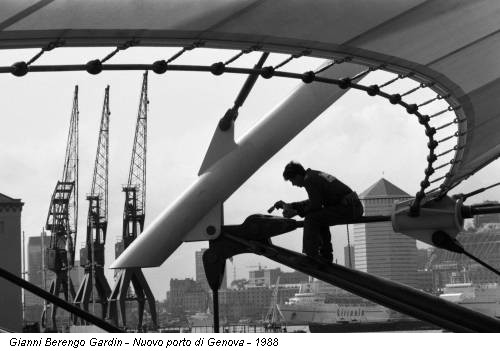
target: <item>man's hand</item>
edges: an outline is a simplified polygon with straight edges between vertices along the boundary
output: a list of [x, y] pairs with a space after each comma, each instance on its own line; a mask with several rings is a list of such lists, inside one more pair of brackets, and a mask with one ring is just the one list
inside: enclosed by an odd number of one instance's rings
[[269, 208], [267, 212], [270, 213], [271, 213], [276, 209], [282, 209], [288, 204], [281, 200], [279, 200], [270, 208]]
[[286, 218], [291, 218], [297, 215], [299, 213], [289, 205], [287, 204], [286, 203], [283, 209], [283, 216]]
[[278, 201], [274, 204], [275, 209], [276, 208], [279, 209], [283, 209], [287, 206], [289, 205], [285, 202], [281, 200], [280, 200]]

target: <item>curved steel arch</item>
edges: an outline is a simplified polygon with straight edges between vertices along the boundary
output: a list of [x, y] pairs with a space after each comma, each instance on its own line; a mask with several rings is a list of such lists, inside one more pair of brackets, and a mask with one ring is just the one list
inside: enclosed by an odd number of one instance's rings
[[354, 0], [348, 2], [337, 0], [309, 2], [305, 0], [287, 1], [255, 0], [216, 0], [208, 2], [197, 0], [140, 1], [124, 0], [75, 2], [60, 0], [21, 1], [10, 0], [0, 3], [0, 49], [42, 47], [55, 43], [67, 46], [119, 46], [131, 40], [142, 46], [185, 46], [201, 40], [207, 47], [241, 49], [257, 44], [264, 50], [273, 52], [296, 53], [304, 49], [311, 50], [311, 56], [332, 58], [339, 54], [351, 56], [361, 63], [384, 62], [397, 71], [397, 67], [420, 74], [446, 87], [464, 108], [464, 116], [467, 120], [467, 133], [461, 133], [459, 143], [465, 147], [455, 158], [462, 161], [453, 166], [449, 177], [445, 178], [444, 186], [448, 189], [500, 156], [500, 113], [496, 107], [496, 98], [500, 93], [500, 66], [496, 63], [500, 53], [500, 3], [494, 0], [465, 1], [447, 0], [388, 0], [373, 2]]
[[[128, 46], [188, 46], [197, 41], [214, 48], [245, 49], [257, 45], [264, 51], [296, 54], [308, 49], [312, 56], [334, 58], [350, 56], [355, 63], [371, 66], [383, 64], [387, 70], [397, 73], [413, 72], [415, 80], [435, 83], [434, 89], [446, 96], [451, 106], [460, 106], [458, 144], [453, 164], [442, 185], [442, 190], [447, 191], [500, 155], [500, 112], [496, 107], [496, 98], [500, 93], [500, 66], [496, 63], [500, 53], [500, 3], [494, 0], [465, 1], [445, 0], [390, 0], [371, 2], [356, 0], [348, 2], [336, 0], [311, 3], [305, 0], [288, 1], [254, 0], [218, 0], [207, 2], [198, 0], [140, 1], [128, 0], [72, 2], [61, 0], [22, 1], [10, 0], [0, 4], [0, 49], [40, 47], [48, 50], [55, 46]], [[324, 104], [333, 104], [340, 95], [336, 93], [325, 98]]]

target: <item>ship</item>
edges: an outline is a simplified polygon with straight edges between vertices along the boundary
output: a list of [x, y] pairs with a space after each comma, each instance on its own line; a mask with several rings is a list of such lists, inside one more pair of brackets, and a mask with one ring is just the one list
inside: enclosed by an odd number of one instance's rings
[[446, 284], [440, 297], [448, 301], [453, 302], [470, 309], [495, 318], [500, 318], [500, 285], [497, 283], [479, 284], [475, 284], [471, 282], [466, 282], [462, 283], [456, 283]]
[[188, 317], [188, 323], [189, 327], [193, 328], [206, 327], [213, 327], [213, 316], [209, 310], [208, 311], [208, 308], [206, 312], [198, 312]]
[[299, 291], [285, 303], [278, 306], [285, 320], [287, 325], [308, 325], [310, 332], [356, 332], [436, 329], [436, 327], [394, 311], [332, 286], [319, 281], [300, 285]]
[[353, 323], [384, 322], [390, 320], [392, 311], [379, 305], [363, 303], [349, 304], [342, 304], [331, 302], [327, 302], [327, 297], [316, 293], [297, 293], [284, 304], [280, 304], [279, 308], [286, 321], [287, 325], [306, 325], [312, 323], [334, 324], [335, 323]]

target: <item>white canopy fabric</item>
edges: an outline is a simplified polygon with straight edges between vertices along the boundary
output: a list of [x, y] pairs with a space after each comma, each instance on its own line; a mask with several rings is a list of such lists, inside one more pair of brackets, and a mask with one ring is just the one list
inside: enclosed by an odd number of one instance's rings
[[92, 0], [5, 0], [0, 3], [0, 49], [43, 47], [52, 42], [63, 41], [65, 46], [117, 46], [133, 39], [141, 46], [185, 46], [201, 40], [206, 47], [245, 49], [257, 44], [269, 52], [298, 53], [305, 49], [311, 50], [311, 56], [330, 58], [350, 56], [356, 62], [371, 65], [385, 63], [388, 70], [395, 72], [414, 72], [417, 80], [436, 83], [435, 89], [452, 94], [448, 100], [453, 105], [460, 105], [459, 118], [466, 118], [466, 123], [460, 123], [459, 149], [455, 156], [456, 162], [444, 182], [451, 187], [500, 156], [500, 1], [496, 0], [314, 0], [108, 0], [104, 1]]

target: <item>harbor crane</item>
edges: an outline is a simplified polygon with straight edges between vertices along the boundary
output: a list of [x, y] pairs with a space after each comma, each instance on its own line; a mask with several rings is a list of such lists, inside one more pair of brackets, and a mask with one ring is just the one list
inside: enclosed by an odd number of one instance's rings
[[[92, 303], [93, 309], [92, 313], [96, 313], [95, 308], [96, 303], [101, 304], [101, 310], [102, 318], [104, 318], [107, 310], [107, 299], [111, 291], [104, 274], [104, 250], [106, 238], [108, 219], [108, 186], [109, 120], [110, 115], [109, 102], [109, 85], [105, 90], [105, 94], [101, 120], [99, 134], [91, 191], [87, 198], [89, 204], [87, 221], [86, 246], [80, 250], [80, 264], [84, 269], [84, 277], [78, 290], [74, 302], [75, 304], [85, 311], [89, 311], [89, 303]], [[98, 296], [95, 295], [96, 291]]]
[[278, 302], [279, 286], [280, 280], [280, 276], [278, 276], [273, 290], [270, 307], [269, 308], [264, 319], [266, 328], [266, 330], [275, 332], [280, 331], [283, 324], [285, 324], [285, 319], [282, 313], [279, 308]]
[[[116, 253], [118, 257], [121, 252], [130, 245], [143, 230], [146, 210], [146, 163], [147, 141], [147, 115], [149, 102], [148, 97], [148, 76], [147, 71], [143, 75], [142, 85], [130, 166], [127, 185], [123, 187], [125, 198], [123, 214], [123, 221], [122, 242], [118, 243], [120, 247]], [[126, 310], [126, 301], [136, 300], [138, 304], [138, 318], [137, 329], [141, 331], [146, 300], [149, 307], [149, 311], [154, 327], [157, 328], [157, 318], [155, 300], [151, 290], [140, 268], [118, 269], [116, 282], [109, 298], [107, 318], [117, 326], [120, 315], [122, 327], [127, 327]], [[133, 292], [130, 286], [132, 282]]]
[[[51, 232], [49, 245], [46, 251], [47, 268], [55, 274], [50, 284], [49, 292], [56, 296], [63, 294], [65, 300], [69, 302], [69, 294], [73, 299], [75, 295], [75, 290], [71, 279], [70, 272], [74, 265], [75, 255], [75, 243], [77, 236], [78, 202], [78, 126], [79, 119], [78, 100], [78, 86], [75, 86], [71, 116], [67, 141], [63, 172], [61, 179], [57, 181], [51, 200], [45, 226], [45, 229]], [[57, 305], [45, 305], [51, 307], [49, 324], [45, 325], [47, 317], [48, 308], [44, 308], [42, 315], [42, 326], [55, 330], [57, 329], [56, 317]]]

